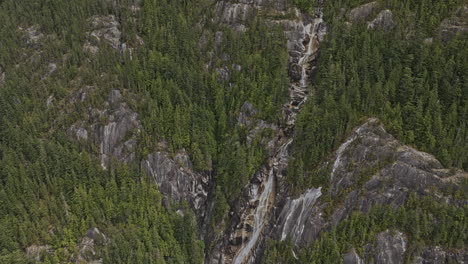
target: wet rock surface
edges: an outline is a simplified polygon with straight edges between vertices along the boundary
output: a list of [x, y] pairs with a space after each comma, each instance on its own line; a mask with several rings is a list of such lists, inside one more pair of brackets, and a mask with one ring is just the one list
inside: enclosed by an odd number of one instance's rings
[[278, 225], [280, 229], [277, 235], [281, 234], [279, 240], [283, 241], [288, 238], [293, 241], [294, 245], [298, 245], [305, 242], [300, 240], [303, 238], [318, 236], [318, 231], [314, 226], [314, 222], [307, 222], [311, 220], [309, 216], [313, 214], [317, 209], [315, 206], [316, 201], [321, 195], [321, 188], [317, 189], [310, 189], [296, 199], [292, 199], [288, 197], [286, 202], [278, 219]]
[[[266, 21], [272, 26], [279, 25], [283, 27], [285, 36], [288, 41], [289, 63], [288, 69], [291, 82], [288, 101], [283, 107], [283, 122], [286, 126], [278, 127], [256, 118], [257, 111], [251, 103], [245, 102], [237, 118], [238, 124], [248, 127], [249, 132], [248, 138], [254, 138], [257, 133], [266, 128], [273, 130], [275, 135], [266, 143], [270, 156], [260, 170], [252, 176], [249, 184], [244, 188], [242, 197], [231, 207], [230, 218], [230, 225], [225, 233], [214, 239], [213, 248], [206, 256], [206, 263], [254, 263], [259, 260], [265, 247], [266, 238], [271, 231], [273, 210], [277, 195], [282, 201], [284, 197], [276, 192], [284, 192], [283, 188], [275, 185], [282, 185], [283, 177], [288, 164], [289, 150], [292, 141], [288, 136], [292, 131], [299, 111], [307, 98], [310, 79], [318, 53], [319, 45], [326, 32], [326, 26], [321, 17], [321, 10], [317, 9], [315, 18], [304, 15], [295, 9], [286, 10], [285, 2], [279, 1], [272, 3], [265, 1], [220, 1], [216, 4], [220, 21], [236, 29], [245, 28], [244, 21], [248, 19], [250, 12], [254, 13], [264, 9], [269, 8], [282, 15], [289, 13], [293, 14], [292, 19], [270, 19]], [[310, 195], [306, 195], [306, 206], [296, 206], [297, 211], [308, 210], [307, 204], [312, 204], [313, 200]], [[285, 229], [295, 230], [293, 225]]]

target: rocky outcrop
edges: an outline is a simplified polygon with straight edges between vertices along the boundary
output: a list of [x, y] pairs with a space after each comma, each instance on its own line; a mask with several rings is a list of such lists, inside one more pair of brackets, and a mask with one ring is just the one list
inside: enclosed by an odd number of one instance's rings
[[85, 50], [94, 54], [98, 52], [100, 43], [104, 43], [108, 45], [115, 50], [120, 51], [122, 50], [121, 35], [120, 24], [114, 15], [109, 15], [107, 16], [94, 16], [89, 19], [89, 22], [91, 26], [91, 31], [87, 33], [87, 40], [83, 47]]
[[[113, 160], [124, 163], [135, 161], [138, 134], [141, 129], [141, 125], [137, 113], [130, 108], [124, 99], [120, 90], [112, 89], [101, 108], [87, 107], [84, 116], [68, 129], [68, 134], [77, 141], [87, 146], [92, 145], [96, 146], [102, 168], [107, 169]], [[161, 151], [152, 153], [139, 162], [142, 169], [145, 173], [153, 178], [161, 193], [170, 200], [178, 202], [186, 201], [194, 209], [200, 219], [204, 216], [205, 212], [204, 206], [206, 201], [210, 177], [206, 174], [195, 172], [188, 155], [183, 149], [172, 157], [161, 143]], [[81, 107], [88, 103], [89, 95], [95, 92], [95, 86], [86, 86], [77, 90], [70, 99], [69, 102]]]
[[26, 248], [26, 255], [29, 260], [33, 263], [40, 263], [43, 261], [43, 257], [46, 255], [54, 253], [53, 252], [53, 248], [49, 245], [32, 245]]
[[[102, 249], [106, 247], [110, 243], [110, 239], [97, 228], [95, 227], [87, 230], [86, 235], [82, 237], [76, 247], [72, 248], [64, 248], [65, 252], [74, 252], [67, 263], [84, 264], [82, 263], [91, 264], [99, 264], [103, 262], [102, 257]], [[54, 255], [55, 251], [50, 245], [30, 245], [26, 250], [26, 255], [32, 263], [43, 263], [46, 255], [50, 256]]]
[[[333, 160], [329, 163], [330, 169], [331, 185], [328, 191], [332, 197], [345, 196], [339, 205], [333, 208], [329, 219], [324, 218], [325, 209], [330, 205], [319, 200], [313, 203], [313, 208], [309, 208], [307, 215], [294, 218], [292, 223], [284, 220], [284, 217], [279, 217], [271, 234], [276, 240], [284, 239], [284, 229], [297, 231], [285, 235], [288, 238], [292, 238], [297, 247], [303, 247], [314, 242], [319, 232], [338, 224], [354, 211], [368, 212], [373, 205], [392, 205], [397, 208], [404, 203], [410, 191], [414, 191], [421, 195], [427, 195], [446, 202], [452, 202], [450, 198], [442, 195], [445, 191], [458, 189], [461, 181], [468, 178], [468, 174], [461, 171], [452, 171], [444, 168], [439, 161], [429, 154], [418, 151], [402, 144], [392, 136], [386, 132], [380, 122], [376, 119], [370, 119], [354, 130], [336, 152]], [[281, 210], [281, 215], [297, 215], [298, 209], [286, 202]], [[386, 233], [381, 235], [381, 243], [376, 247], [383, 248], [388, 237]], [[312, 191], [308, 190], [297, 200], [307, 196]], [[440, 193], [433, 191], [440, 189]], [[326, 162], [323, 166], [327, 166]]]
[[351, 9], [348, 15], [348, 18], [350, 22], [355, 22], [367, 20], [372, 15], [380, 8], [380, 4], [376, 1], [374, 1]]
[[6, 74], [3, 70], [3, 69], [0, 65], [0, 85], [1, 85], [3, 84], [5, 80]]
[[404, 256], [406, 249], [407, 243], [407, 239], [403, 233], [399, 231], [395, 231], [385, 230], [387, 231], [377, 234], [375, 241], [373, 245], [369, 245], [365, 247], [367, 263], [383, 264], [398, 263], [404, 263]]
[[20, 27], [19, 26], [19, 31], [24, 33], [23, 40], [27, 45], [28, 47], [33, 48], [37, 47], [41, 44], [41, 40], [46, 36], [40, 31], [40, 29], [38, 25], [34, 25], [26, 28]]
[[[313, 237], [318, 235], [318, 229], [314, 228], [314, 222], [306, 222], [312, 220], [308, 217], [316, 210], [315, 204], [317, 200], [321, 195], [321, 188], [317, 189], [310, 189], [296, 199], [287, 198], [287, 200], [278, 219], [278, 226], [280, 226], [280, 230], [281, 235], [280, 240], [283, 241], [287, 238], [291, 239], [295, 246], [305, 242], [300, 239], [302, 238]], [[304, 236], [303, 233], [307, 233]]]
[[346, 264], [364, 264], [364, 262], [361, 258], [356, 252], [354, 248], [353, 248], [343, 256], [343, 263]]
[[149, 155], [146, 159], [141, 162], [141, 166], [146, 173], [148, 175], [152, 176], [159, 187], [160, 192], [167, 197], [169, 197], [173, 200], [178, 202], [185, 201], [197, 212], [197, 216], [201, 218], [204, 216], [205, 208], [203, 208], [207, 197], [207, 191], [210, 178], [206, 175], [194, 171], [189, 157], [185, 151], [183, 151], [175, 155], [174, 159], [171, 159], [165, 152], [156, 152]]
[[[263, 120], [257, 118], [256, 116], [259, 111], [249, 102], [245, 102], [242, 106], [237, 118], [238, 125], [246, 127], [248, 129], [247, 140], [247, 145], [251, 145], [254, 139], [261, 134], [261, 132], [268, 129], [274, 132], [278, 132], [278, 125], [268, 123]], [[274, 154], [275, 143], [275, 139], [266, 138], [262, 138], [261, 141], [262, 145], [266, 147], [267, 151], [272, 155]]]
[[282, 15], [286, 15], [291, 10], [287, 10], [287, 0], [223, 0], [221, 1], [217, 1], [215, 9], [215, 17], [217, 18], [218, 22], [228, 24], [236, 30], [241, 31], [245, 31], [245, 23], [249, 20], [256, 16], [260, 10], [268, 10], [268, 13], [273, 14]]
[[439, 31], [439, 36], [443, 41], [447, 41], [453, 37], [458, 34], [464, 34], [468, 33], [468, 6], [465, 5], [458, 11], [456, 16], [443, 20], [439, 28], [438, 33]]
[[422, 250], [422, 251], [419, 255], [415, 260], [415, 264], [434, 264], [457, 263], [468, 263], [468, 252], [447, 251], [438, 246], [428, 247]]
[[[393, 15], [392, 11], [387, 9], [381, 11], [381, 5], [379, 2], [375, 1], [354, 8], [350, 10], [347, 17], [348, 19], [348, 25], [355, 23], [363, 22], [367, 21], [367, 29], [379, 30], [383, 30], [387, 31], [392, 29], [396, 27], [396, 23], [394, 22]], [[379, 13], [375, 15], [378, 11]]]
[[[102, 168], [107, 168], [113, 158], [119, 161], [127, 163], [134, 159], [137, 142], [135, 138], [136, 133], [140, 130], [141, 125], [138, 119], [138, 114], [131, 110], [123, 99], [120, 90], [111, 90], [106, 100], [102, 110], [89, 107], [87, 110], [86, 117], [72, 125], [68, 130], [69, 134], [76, 139], [94, 144], [99, 147], [99, 156]], [[79, 89], [72, 100], [76, 101], [82, 101], [86, 100], [87, 95], [92, 89], [92, 87], [84, 87], [88, 89]]]
[[77, 264], [84, 263], [93, 264], [97, 264], [102, 263], [101, 252], [96, 247], [103, 247], [110, 243], [110, 239], [99, 230], [99, 229], [95, 227], [87, 230], [85, 237], [81, 238], [80, 242], [77, 246], [77, 254], [72, 256], [72, 262]]
[[378, 15], [377, 15], [375, 19], [368, 23], [368, 29], [380, 29], [388, 31], [389, 30], [393, 29], [396, 25], [393, 19], [393, 14], [389, 9], [381, 11]]

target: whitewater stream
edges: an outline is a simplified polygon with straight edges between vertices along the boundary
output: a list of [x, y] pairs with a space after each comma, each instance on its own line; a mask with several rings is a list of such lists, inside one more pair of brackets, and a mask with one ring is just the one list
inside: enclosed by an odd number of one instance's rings
[[[254, 213], [253, 229], [249, 239], [239, 250], [235, 256], [233, 263], [238, 264], [250, 263], [253, 259], [253, 255], [257, 246], [259, 238], [267, 223], [268, 215], [274, 200], [274, 183], [276, 174], [282, 170], [279, 167], [285, 168], [287, 166], [288, 148], [292, 140], [283, 139], [278, 152], [271, 158], [269, 163], [274, 165], [269, 170], [268, 177], [265, 177], [267, 181], [262, 183], [263, 189], [261, 193], [258, 197], [258, 203]], [[304, 48], [303, 56], [299, 60], [298, 64], [301, 68], [301, 78], [299, 82], [291, 84], [290, 93], [290, 101], [286, 106], [296, 105], [296, 109], [299, 110], [300, 106], [307, 100], [307, 90], [310, 68], [310, 63], [313, 59], [314, 53], [317, 52], [319, 43], [317, 34], [320, 26], [323, 21], [321, 17], [313, 20], [314, 21], [304, 27], [304, 40], [308, 40], [308, 44]], [[316, 189], [309, 192], [305, 197], [301, 197], [299, 201], [293, 201], [296, 206], [302, 206], [304, 212], [304, 208], [312, 205], [321, 194], [320, 189]], [[296, 113], [289, 118], [288, 125], [293, 126], [296, 120]], [[291, 230], [294, 232], [299, 232], [299, 230]]]

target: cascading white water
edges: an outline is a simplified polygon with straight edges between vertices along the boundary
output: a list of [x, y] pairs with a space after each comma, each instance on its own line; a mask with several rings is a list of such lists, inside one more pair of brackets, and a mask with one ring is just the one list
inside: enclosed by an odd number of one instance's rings
[[355, 137], [354, 136], [349, 139], [343, 144], [340, 146], [337, 152], [337, 156], [333, 165], [332, 171], [331, 174], [331, 179], [335, 178], [334, 177], [335, 172], [338, 167], [341, 163], [341, 160], [342, 154], [346, 149], [349, 144], [353, 141], [354, 141]]
[[359, 127], [348, 140], [339, 147], [336, 153], [336, 158], [332, 168], [332, 172], [331, 173], [330, 178], [333, 179], [336, 171], [339, 166], [341, 165], [342, 161], [342, 155], [343, 153], [346, 149], [358, 136], [361, 132], [362, 131], [362, 127]]
[[265, 225], [265, 217], [267, 214], [273, 188], [274, 176], [274, 170], [275, 169], [271, 168], [269, 173], [268, 180], [264, 187], [264, 189], [260, 196], [258, 205], [255, 211], [254, 220], [253, 233], [249, 241], [236, 256], [233, 262], [236, 264], [242, 264], [249, 255], [252, 249], [255, 245], [262, 230]]
[[[282, 211], [282, 215], [286, 214], [282, 232], [281, 237], [281, 241], [285, 240], [288, 236], [292, 238], [295, 243], [299, 240], [304, 230], [305, 222], [310, 213], [310, 210], [315, 203], [317, 199], [321, 196], [321, 188], [317, 189], [313, 188], [308, 190], [298, 198], [293, 200], [288, 201], [287, 205], [283, 208], [287, 208], [287, 211], [283, 212]], [[295, 215], [295, 217], [291, 216]]]
[[238, 264], [244, 263], [247, 260], [255, 246], [261, 233], [264, 228], [267, 215], [273, 194], [273, 184], [275, 177], [275, 172], [279, 171], [287, 165], [288, 152], [288, 148], [291, 144], [293, 140], [289, 140], [281, 146], [276, 154], [273, 159], [273, 165], [269, 172], [268, 179], [260, 196], [258, 200], [259, 202], [254, 214], [254, 221], [253, 232], [248, 243], [242, 248], [234, 259], [233, 263]]
[[298, 64], [301, 68], [301, 74], [300, 87], [304, 88], [307, 87], [307, 82], [308, 76], [307, 72], [309, 65], [308, 65], [310, 61], [310, 57], [314, 54], [318, 47], [314, 46], [317, 41], [317, 34], [319, 27], [323, 21], [321, 17], [314, 19], [313, 24], [308, 24], [304, 29], [304, 36], [309, 36], [309, 41], [306, 52], [304, 54], [299, 60]]
[[[254, 198], [250, 202], [258, 202], [253, 215], [254, 219], [253, 224], [253, 230], [248, 242], [242, 246], [233, 259], [232, 263], [239, 264], [243, 264], [248, 263], [253, 260], [252, 256], [255, 252], [260, 236], [266, 225], [267, 216], [274, 198], [274, 184], [275, 176], [281, 177], [281, 175], [275, 175], [275, 172], [281, 171], [287, 167], [288, 153], [288, 147], [293, 141], [289, 140], [281, 145], [274, 157], [270, 157], [270, 162], [273, 166], [269, 171], [267, 182], [264, 185], [261, 194], [258, 194], [260, 188], [256, 185], [252, 185], [250, 191]], [[311, 23], [304, 27], [304, 39], [309, 38], [308, 46], [304, 48], [304, 54], [299, 60], [298, 64], [301, 68], [301, 79], [299, 84], [291, 84], [293, 89], [290, 89], [290, 102], [284, 106], [292, 106], [295, 102], [295, 109], [299, 110], [300, 106], [304, 103], [307, 98], [307, 89], [308, 72], [310, 69], [310, 63], [313, 59], [313, 55], [317, 51], [319, 42], [318, 37], [318, 32], [323, 21], [321, 17], [316, 19]], [[311, 207], [317, 198], [321, 195], [320, 188], [309, 191], [302, 199], [302, 209], [301, 214], [307, 207]], [[289, 113], [287, 124], [293, 126], [296, 120], [297, 113]], [[301, 233], [304, 230], [294, 230]], [[305, 228], [303, 223], [300, 229]]]

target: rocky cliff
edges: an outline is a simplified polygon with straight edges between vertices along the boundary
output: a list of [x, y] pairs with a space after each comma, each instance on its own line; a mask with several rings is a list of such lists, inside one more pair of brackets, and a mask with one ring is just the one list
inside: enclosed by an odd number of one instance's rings
[[[366, 213], [375, 205], [391, 205], [396, 208], [403, 205], [410, 192], [414, 192], [448, 202], [459, 203], [443, 195], [446, 191], [459, 189], [462, 181], [467, 179], [468, 174], [461, 171], [452, 171], [444, 168], [432, 155], [418, 151], [402, 144], [392, 136], [386, 132], [380, 122], [376, 119], [370, 119], [362, 125], [355, 129], [335, 153], [333, 160], [323, 166], [331, 166], [329, 194], [334, 197], [343, 197], [339, 205], [329, 209], [331, 204], [318, 200], [322, 192], [320, 188], [308, 190], [297, 198], [288, 198], [280, 213], [272, 233], [276, 239], [284, 240], [288, 238], [293, 240], [295, 246], [300, 247], [314, 242], [321, 230], [337, 225], [352, 212], [357, 210]], [[331, 209], [330, 218], [325, 217], [325, 211]], [[399, 261], [382, 261], [381, 263], [399, 263]]]

